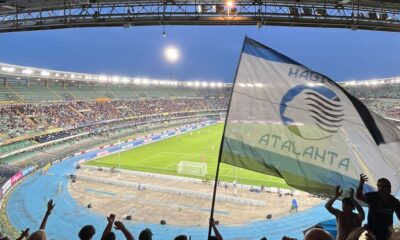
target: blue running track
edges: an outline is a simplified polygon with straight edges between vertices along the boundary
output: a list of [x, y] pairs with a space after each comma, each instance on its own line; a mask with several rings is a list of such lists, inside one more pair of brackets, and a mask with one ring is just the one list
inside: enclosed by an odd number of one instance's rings
[[[106, 217], [95, 213], [83, 206], [80, 206], [70, 195], [67, 188], [68, 180], [64, 174], [74, 173], [75, 169], [73, 164], [86, 156], [81, 155], [62, 162], [51, 167], [45, 175], [41, 175], [39, 172], [35, 173], [23, 180], [23, 182], [16, 187], [9, 198], [7, 205], [7, 212], [10, 222], [18, 229], [29, 227], [33, 230], [39, 228], [40, 223], [45, 211], [48, 199], [54, 199], [56, 205], [51, 216], [50, 215], [46, 229], [49, 239], [60, 240], [65, 240], [78, 239], [77, 234], [80, 229], [83, 225], [90, 224], [94, 225], [96, 229], [95, 239], [100, 239], [101, 234], [106, 224]], [[226, 239], [236, 240], [243, 239], [249, 240], [253, 239], [257, 240], [264, 236], [271, 240], [281, 240], [283, 235], [294, 237], [302, 239], [302, 231], [318, 223], [332, 218], [332, 216], [325, 210], [323, 204], [308, 210], [275, 220], [269, 220], [257, 221], [241, 226], [227, 226], [219, 225], [218, 227], [225, 240]], [[132, 221], [125, 221], [126, 225], [137, 238], [141, 230], [145, 228], [151, 228], [154, 234], [153, 239], [158, 240], [164, 240], [173, 239], [176, 235], [183, 234], [192, 236], [192, 240], [205, 240], [208, 232], [208, 227], [184, 227], [153, 224], [145, 224]], [[118, 239], [123, 239], [119, 232], [117, 234]]]

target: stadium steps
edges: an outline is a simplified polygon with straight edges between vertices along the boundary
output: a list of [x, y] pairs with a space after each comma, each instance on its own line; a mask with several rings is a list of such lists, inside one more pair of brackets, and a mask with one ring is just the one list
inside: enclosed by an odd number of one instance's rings
[[109, 98], [110, 95], [108, 90], [106, 89], [108, 88], [98, 88], [95, 86], [93, 86], [93, 90], [96, 94], [96, 97], [94, 98]]
[[117, 95], [109, 88], [107, 88], [108, 92], [114, 97], [112, 98], [117, 98]]
[[69, 90], [68, 89], [67, 87], [63, 87], [64, 90], [75, 99], [77, 99], [77, 96], [75, 95]]
[[84, 118], [85, 116], [80, 112], [76, 109], [70, 105], [68, 107], [74, 112], [78, 114], [79, 116]]
[[36, 123], [30, 118], [26, 116], [24, 116], [24, 120], [29, 123], [33, 125], [36, 125]]
[[6, 86], [6, 87], [11, 93], [15, 95], [18, 100], [24, 101], [24, 97], [16, 92], [11, 88], [7, 85]]
[[29, 117], [19, 111], [19, 109], [15, 109], [16, 113], [21, 116], [23, 117], [24, 121], [33, 125], [37, 125], [38, 124]]
[[62, 100], [62, 98], [48, 86], [45, 87], [59, 100]]

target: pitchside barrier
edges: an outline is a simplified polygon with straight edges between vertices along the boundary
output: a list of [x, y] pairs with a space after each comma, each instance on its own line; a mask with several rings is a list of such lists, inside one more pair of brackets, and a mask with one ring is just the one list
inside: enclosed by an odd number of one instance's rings
[[[127, 170], [121, 169], [120, 172], [125, 174], [148, 177], [152, 177], [160, 179], [174, 180], [183, 182], [198, 183], [203, 183], [203, 179], [194, 178], [179, 176], [168, 175], [153, 173], [136, 171], [132, 170]], [[302, 192], [295, 190], [272, 187], [264, 187], [264, 191], [267, 192], [286, 195], [287, 194], [292, 194], [296, 196], [301, 195], [308, 195], [308, 193]], [[248, 185], [242, 184], [236, 184], [222, 181], [218, 184], [221, 186], [227, 186], [230, 188], [236, 187], [246, 190], [259, 189], [261, 193], [261, 187], [257, 186]], [[94, 170], [97, 171], [99, 167], [97, 166], [86, 165], [82, 165], [81, 168], [84, 169]], [[103, 171], [111, 172], [111, 168], [105, 167], [101, 167]], [[211, 181], [212, 185], [215, 181]]]
[[[132, 188], [139, 189], [139, 185], [141, 190], [150, 190], [158, 192], [170, 194], [181, 195], [191, 197], [207, 199], [212, 199], [213, 194], [209, 193], [199, 192], [187, 190], [171, 188], [148, 184], [139, 183], [135, 182], [130, 182], [118, 180], [102, 178], [85, 176], [79, 176], [81, 175], [75, 177], [77, 179], [99, 183], [103, 183], [108, 184]], [[265, 206], [265, 201], [256, 200], [237, 197], [218, 194], [216, 196], [216, 200], [222, 202], [228, 202], [241, 204], [246, 205]], [[70, 176], [68, 173], [66, 176]]]
[[[154, 173], [135, 171], [133, 170], [115, 169], [119, 172], [123, 174], [127, 174], [132, 175], [144, 177], [153, 177], [158, 179], [173, 180], [182, 182], [195, 183], [203, 183], [203, 179], [185, 177], [179, 176], [167, 175]], [[100, 168], [98, 166], [84, 165], [81, 166], [82, 169], [87, 169], [96, 171]], [[105, 167], [101, 167], [102, 170], [107, 172], [111, 172], [111, 168]]]

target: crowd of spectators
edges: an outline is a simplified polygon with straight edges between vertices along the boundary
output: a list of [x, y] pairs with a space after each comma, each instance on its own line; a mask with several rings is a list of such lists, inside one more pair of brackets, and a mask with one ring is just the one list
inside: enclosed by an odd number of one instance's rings
[[228, 98], [158, 98], [156, 99], [126, 100], [99, 102], [90, 101], [82, 102], [73, 102], [58, 104], [28, 104], [0, 106], [0, 132], [11, 138], [23, 135], [29, 132], [35, 132], [44, 131], [53, 128], [60, 128], [69, 129], [107, 122], [142, 116], [157, 115], [169, 115], [173, 113], [181, 113], [195, 111], [220, 110], [227, 110]]
[[[360, 173], [360, 181], [356, 193], [351, 188], [346, 197], [342, 198], [342, 210], [333, 207], [333, 203], [344, 195], [342, 190], [337, 185], [335, 196], [328, 201], [325, 206], [328, 211], [336, 217], [337, 229], [336, 240], [396, 240], [400, 239], [400, 235], [393, 230], [393, 217], [394, 213], [400, 221], [400, 201], [391, 194], [391, 182], [385, 178], [379, 179], [377, 183], [377, 191], [364, 193], [364, 183], [369, 180], [366, 175]], [[102, 240], [116, 240], [116, 235], [114, 231], [121, 231], [125, 239], [130, 240], [136, 239], [130, 231], [121, 221], [116, 221], [116, 217], [113, 213], [106, 217], [105, 227], [100, 238]], [[47, 210], [38, 230], [29, 235], [30, 228], [21, 231], [21, 233], [17, 240], [21, 240], [25, 238], [29, 240], [46, 240], [47, 238], [45, 231], [47, 220], [55, 206], [52, 199], [47, 204]], [[304, 232], [304, 240], [333, 240], [336, 238], [327, 231], [319, 227], [314, 227]], [[96, 234], [96, 230], [94, 226], [90, 225], [85, 225], [76, 233], [80, 240], [92, 240]], [[216, 226], [214, 219], [210, 219], [209, 224], [211, 234], [208, 240], [223, 240], [223, 237]], [[138, 240], [151, 240], [153, 235], [152, 230], [146, 227], [138, 236]], [[368, 205], [368, 216], [367, 225], [361, 226], [365, 216], [364, 210], [358, 202], [362, 202]], [[173, 240], [187, 240], [192, 238], [186, 235], [178, 235]], [[282, 236], [282, 240], [298, 240], [298, 239], [286, 236]], [[7, 236], [0, 235], [0, 240], [10, 240]], [[267, 240], [267, 236], [260, 239]], [[352, 212], [356, 209], [357, 213]]]

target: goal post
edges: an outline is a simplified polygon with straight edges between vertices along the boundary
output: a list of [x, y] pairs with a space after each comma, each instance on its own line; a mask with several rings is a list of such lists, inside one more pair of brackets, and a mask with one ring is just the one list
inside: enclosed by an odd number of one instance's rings
[[207, 173], [207, 163], [192, 162], [186, 161], [182, 161], [177, 164], [177, 173], [180, 174], [191, 175], [195, 176], [199, 176], [204, 177]]

